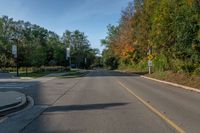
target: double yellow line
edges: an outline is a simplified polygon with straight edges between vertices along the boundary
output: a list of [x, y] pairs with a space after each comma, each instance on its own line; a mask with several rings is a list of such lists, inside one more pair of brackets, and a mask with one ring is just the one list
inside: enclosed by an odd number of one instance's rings
[[125, 89], [132, 95], [134, 96], [147, 107], [154, 113], [165, 121], [171, 126], [179, 133], [186, 133], [186, 132], [171, 120], [166, 116], [159, 111], [155, 108], [140, 97], [137, 95], [127, 87], [121, 82], [118, 80], [116, 80], [118, 84], [119, 84]]

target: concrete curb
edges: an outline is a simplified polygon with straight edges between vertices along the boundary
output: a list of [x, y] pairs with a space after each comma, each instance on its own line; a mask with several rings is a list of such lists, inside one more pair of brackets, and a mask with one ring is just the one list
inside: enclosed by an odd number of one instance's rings
[[91, 72], [88, 71], [84, 71], [83, 74], [80, 75], [80, 77], [83, 77]]
[[23, 108], [16, 110], [15, 111], [8, 114], [7, 117], [11, 117], [11, 116], [19, 114], [27, 110], [31, 109], [34, 105], [35, 104], [33, 98], [29, 96], [27, 96], [27, 105], [26, 103], [24, 107], [23, 105]]
[[[68, 77], [68, 75], [65, 77], [70, 78], [74, 78], [83, 77], [89, 73], [91, 72], [89, 71], [79, 71], [79, 72], [83, 73], [77, 76], [71, 76], [69, 75]], [[61, 75], [60, 77], [62, 77]]]
[[[0, 116], [4, 116], [13, 112], [19, 111], [20, 110], [26, 106], [27, 104], [27, 99], [26, 95], [18, 92], [10, 92], [12, 93], [16, 93], [16, 97], [15, 95], [16, 98], [20, 98], [20, 101], [16, 99], [16, 103], [15, 101], [11, 101], [9, 104], [9, 102], [4, 105], [1, 106], [0, 112]], [[9, 94], [8, 94], [9, 92], [2, 92], [6, 94], [4, 95], [8, 95], [9, 98]]]
[[151, 78], [146, 76], [140, 76], [140, 77], [151, 80], [156, 81], [158, 82], [167, 84], [172, 85], [178, 87], [180, 87], [187, 90], [194, 91], [200, 93], [200, 90], [199, 89], [186, 86], [175, 83], [170, 82], [156, 79], [155, 78]]
[[62, 72], [60, 73], [51, 73], [47, 75], [41, 77], [59, 77], [60, 76], [65, 75], [69, 72]]

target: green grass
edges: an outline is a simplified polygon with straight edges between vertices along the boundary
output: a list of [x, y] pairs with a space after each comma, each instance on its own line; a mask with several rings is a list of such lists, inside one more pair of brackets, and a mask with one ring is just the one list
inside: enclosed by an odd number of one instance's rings
[[167, 81], [179, 84], [188, 86], [200, 89], [200, 76], [198, 75], [192, 75], [187, 73], [181, 72], [175, 73], [177, 72], [169, 71], [165, 71], [161, 72], [155, 72], [149, 75], [149, 74], [146, 76], [158, 79]]
[[61, 76], [61, 78], [74, 78], [79, 77], [85, 74], [86, 74], [86, 72], [82, 72], [78, 70], [73, 70], [69, 71], [66, 75]]
[[[24, 77], [37, 78], [45, 76], [52, 73], [61, 73], [64, 71], [43, 71], [33, 72], [29, 71], [26, 76], [26, 72], [24, 71], [19, 71], [19, 77]], [[60, 76], [62, 78], [72, 78], [79, 77], [86, 73], [86, 72], [81, 71], [77, 69], [73, 69], [70, 71], [68, 71], [66, 75]], [[13, 73], [17, 73], [15, 72], [10, 72]]]
[[58, 73], [62, 71], [43, 71], [41, 72], [28, 72], [28, 73], [26, 76], [26, 72], [21, 72], [19, 73], [19, 77], [26, 77], [37, 78], [48, 75], [49, 74], [54, 73]]
[[31, 72], [30, 74], [30, 71], [27, 75], [25, 74], [27, 73], [23, 72], [19, 74], [19, 77], [29, 77], [36, 78], [44, 76], [50, 74], [50, 72]]

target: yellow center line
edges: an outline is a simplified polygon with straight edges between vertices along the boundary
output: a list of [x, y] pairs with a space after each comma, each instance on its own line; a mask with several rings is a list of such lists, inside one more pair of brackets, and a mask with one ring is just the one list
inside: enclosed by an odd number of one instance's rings
[[127, 87], [121, 82], [118, 80], [116, 80], [118, 84], [119, 84], [124, 88], [132, 95], [134, 96], [147, 107], [153, 112], [160, 117], [175, 129], [176, 129], [178, 133], [186, 133], [186, 132], [171, 120], [166, 116], [155, 108], [140, 97], [137, 95]]

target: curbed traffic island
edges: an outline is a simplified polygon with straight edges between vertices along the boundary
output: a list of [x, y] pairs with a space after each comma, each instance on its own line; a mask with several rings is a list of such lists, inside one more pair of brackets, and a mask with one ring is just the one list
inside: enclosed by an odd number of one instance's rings
[[21, 110], [19, 109], [23, 109], [27, 104], [27, 98], [25, 94], [18, 92], [13, 91], [10, 91], [6, 92], [0, 92], [0, 116], [4, 116], [10, 113], [11, 113]]

